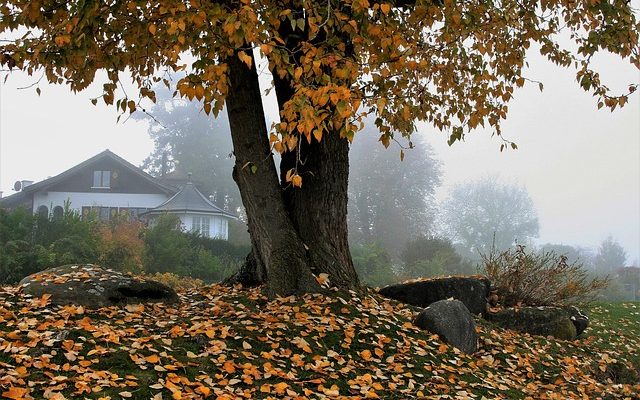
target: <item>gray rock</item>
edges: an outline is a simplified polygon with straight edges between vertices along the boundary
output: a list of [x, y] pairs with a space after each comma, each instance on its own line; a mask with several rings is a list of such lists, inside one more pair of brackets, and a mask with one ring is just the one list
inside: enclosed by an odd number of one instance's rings
[[570, 315], [570, 319], [576, 328], [576, 336], [580, 336], [583, 331], [588, 327], [589, 323], [589, 318], [586, 314], [582, 313], [579, 309], [573, 306], [571, 306], [566, 308]]
[[486, 314], [486, 319], [495, 323], [501, 327], [535, 335], [550, 336], [565, 340], [573, 340], [577, 337], [578, 331], [577, 327], [572, 318], [572, 313], [566, 308], [546, 306], [542, 307], [525, 307], [505, 309], [495, 313]]
[[465, 353], [471, 354], [477, 351], [477, 336], [475, 322], [472, 315], [463, 303], [458, 300], [442, 300], [433, 303], [418, 314], [414, 323], [417, 326], [428, 331], [436, 334], [445, 342], [450, 344]]
[[177, 301], [178, 297], [175, 291], [166, 285], [154, 281], [141, 279], [95, 265], [91, 264], [82, 264], [80, 265], [66, 265], [45, 270], [31, 275], [23, 279], [19, 284], [24, 294], [40, 297], [45, 294], [51, 294], [50, 303], [59, 305], [70, 304], [81, 305], [92, 308], [97, 308], [105, 306], [129, 304], [134, 303], [157, 302], [173, 303]]
[[431, 304], [438, 301], [453, 298], [461, 301], [473, 315], [485, 314], [487, 305], [487, 298], [489, 294], [491, 285], [489, 280], [485, 277], [475, 276], [457, 277], [438, 278], [404, 283], [388, 286], [378, 290], [381, 295], [401, 302], [420, 307], [427, 307]]

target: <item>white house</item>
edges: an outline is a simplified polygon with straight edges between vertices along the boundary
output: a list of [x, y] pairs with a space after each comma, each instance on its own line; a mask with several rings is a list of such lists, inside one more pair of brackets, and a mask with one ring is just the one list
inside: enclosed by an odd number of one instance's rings
[[102, 220], [108, 220], [117, 215], [125, 214], [132, 218], [139, 218], [144, 215], [152, 219], [163, 213], [177, 214], [185, 229], [199, 232], [204, 236], [228, 239], [228, 221], [238, 217], [215, 206], [190, 182], [179, 185], [168, 185], [155, 178], [108, 150], [106, 150], [93, 157], [55, 176], [39, 182], [22, 186], [20, 191], [10, 196], [0, 199], [0, 207], [12, 209], [22, 206], [32, 210], [32, 212], [55, 217], [62, 214], [66, 203], [71, 209], [86, 215], [94, 210]]

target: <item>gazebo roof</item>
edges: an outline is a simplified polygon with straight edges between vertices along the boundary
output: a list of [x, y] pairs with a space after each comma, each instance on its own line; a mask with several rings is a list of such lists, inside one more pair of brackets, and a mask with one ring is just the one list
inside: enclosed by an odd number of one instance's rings
[[187, 182], [176, 194], [160, 205], [146, 212], [145, 215], [164, 213], [192, 213], [218, 215], [222, 215], [231, 218], [237, 219], [237, 216], [221, 209], [208, 200], [196, 187], [192, 182]]

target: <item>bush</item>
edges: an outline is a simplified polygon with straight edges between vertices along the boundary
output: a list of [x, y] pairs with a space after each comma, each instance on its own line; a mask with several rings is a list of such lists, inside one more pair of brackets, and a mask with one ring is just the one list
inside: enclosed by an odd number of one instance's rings
[[157, 273], [149, 275], [145, 275], [144, 277], [164, 284], [172, 288], [177, 291], [187, 290], [192, 289], [196, 289], [204, 286], [205, 284], [202, 280], [188, 277], [181, 276], [171, 273]]
[[144, 242], [146, 247], [145, 268], [146, 273], [173, 273], [178, 275], [201, 279], [208, 283], [222, 280], [231, 273], [229, 264], [224, 264], [206, 248], [202, 245], [202, 241], [190, 234], [182, 232], [180, 228], [180, 221], [175, 215], [162, 215], [157, 221], [154, 227], [147, 230], [144, 235]]
[[403, 278], [407, 279], [447, 275], [462, 274], [470, 274], [474, 273], [474, 269], [471, 263], [462, 259], [456, 252], [452, 244], [448, 239], [435, 237], [420, 237], [407, 243], [404, 250], [401, 255], [401, 259], [403, 263]]
[[579, 263], [568, 264], [566, 256], [552, 252], [538, 253], [527, 253], [524, 246], [518, 245], [514, 250], [510, 249], [497, 255], [494, 250], [488, 255], [482, 255], [485, 274], [489, 277], [502, 305], [507, 307], [519, 305], [535, 306], [548, 305], [567, 305], [578, 302], [592, 300], [609, 282], [608, 278], [595, 278], [589, 281], [586, 270]]
[[145, 250], [145, 243], [142, 238], [144, 226], [140, 221], [129, 221], [124, 218], [119, 218], [107, 224], [102, 224], [99, 229], [100, 235], [100, 240], [98, 248], [98, 259], [101, 266], [117, 270], [136, 273], [141, 273], [145, 267], [143, 261]]
[[354, 266], [362, 283], [374, 287], [382, 286], [394, 283], [398, 281], [398, 277], [394, 272], [391, 259], [386, 250], [376, 243], [368, 243], [370, 244], [351, 245], [351, 253]]

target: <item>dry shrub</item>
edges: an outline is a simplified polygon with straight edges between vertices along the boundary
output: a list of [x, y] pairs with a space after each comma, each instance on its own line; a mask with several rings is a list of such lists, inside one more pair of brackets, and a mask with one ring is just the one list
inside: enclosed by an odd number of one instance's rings
[[145, 243], [140, 235], [145, 226], [139, 221], [129, 221], [123, 218], [121, 218], [106, 224], [102, 224], [99, 228], [100, 241], [98, 246], [99, 262], [102, 266], [122, 271], [137, 273], [143, 272], [143, 257], [145, 250]]
[[145, 278], [151, 279], [158, 282], [162, 283], [172, 288], [177, 291], [182, 291], [192, 289], [196, 289], [204, 286], [205, 284], [202, 280], [185, 276], [181, 276], [168, 272], [163, 273], [157, 272], [155, 274], [145, 275]]
[[488, 255], [482, 255], [485, 273], [491, 280], [493, 289], [497, 292], [501, 304], [507, 307], [519, 305], [539, 306], [544, 305], [567, 305], [592, 300], [598, 292], [609, 284], [609, 278], [596, 278], [589, 280], [586, 272], [579, 263], [567, 264], [567, 256], [559, 255], [552, 251], [541, 253], [527, 253], [524, 246], [518, 245], [515, 250], [511, 249], [498, 254], [494, 250]]

